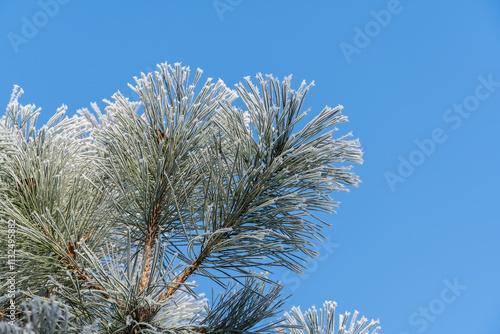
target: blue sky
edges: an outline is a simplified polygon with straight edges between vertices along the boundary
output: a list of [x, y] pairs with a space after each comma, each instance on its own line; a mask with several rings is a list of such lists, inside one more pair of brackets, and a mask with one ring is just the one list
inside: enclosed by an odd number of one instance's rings
[[316, 82], [304, 104], [314, 116], [326, 105], [342, 105], [351, 122], [340, 127], [343, 132], [353, 131], [363, 145], [365, 164], [355, 167], [363, 182], [358, 189], [333, 196], [342, 202], [337, 214], [323, 217], [334, 226], [323, 233], [329, 238], [319, 249], [321, 257], [310, 262], [307, 276], [299, 277], [278, 271], [275, 275], [289, 285], [284, 291], [295, 295], [287, 301], [285, 310], [300, 304], [303, 310], [327, 300], [337, 300], [341, 311], [356, 309], [369, 318], [381, 318], [382, 333], [500, 333], [500, 221], [496, 207], [499, 201], [500, 179], [498, 145], [500, 137], [500, 5], [495, 1], [478, 0], [473, 2], [408, 0], [373, 1], [360, 4], [354, 1], [261, 1], [239, 0], [109, 2], [58, 0], [56, 8], [47, 1], [0, 2], [0, 101], [7, 105], [14, 83], [26, 91], [21, 101], [43, 107], [40, 121], [45, 122], [62, 103], [67, 104], [71, 113], [96, 101], [102, 108], [102, 100], [119, 90], [132, 96], [127, 86], [134, 76], [154, 69], [157, 63], [168, 61], [203, 69], [205, 77], [221, 78], [230, 86], [259, 72], [282, 77], [293, 73], [292, 83], [297, 88], [303, 79]]

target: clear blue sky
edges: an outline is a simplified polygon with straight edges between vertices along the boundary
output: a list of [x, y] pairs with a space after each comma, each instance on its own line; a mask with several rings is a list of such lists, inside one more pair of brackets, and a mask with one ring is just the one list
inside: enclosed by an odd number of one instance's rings
[[291, 73], [296, 88], [303, 79], [316, 82], [305, 103], [315, 115], [325, 105], [342, 104], [351, 121], [340, 129], [345, 132], [352, 130], [361, 141], [365, 163], [354, 168], [364, 182], [356, 189], [336, 196], [342, 203], [337, 214], [325, 217], [334, 227], [324, 231], [329, 240], [320, 258], [309, 263], [308, 276], [300, 277], [277, 272], [276, 276], [288, 283], [285, 293], [295, 293], [287, 302], [286, 311], [296, 304], [306, 309], [313, 305], [320, 306], [324, 300], [337, 300], [340, 310], [358, 310], [369, 318], [380, 318], [384, 333], [500, 333], [500, 221], [498, 212], [500, 181], [500, 130], [500, 4], [492, 0], [469, 1], [379, 0], [360, 4], [355, 1], [252, 1], [248, 0], [192, 1], [59, 1], [59, 8], [45, 5], [48, 1], [0, 1], [0, 102], [7, 105], [14, 83], [26, 90], [21, 102], [43, 107], [41, 122], [45, 122], [62, 103], [67, 104], [71, 112], [111, 96], [117, 90], [131, 94], [126, 84], [141, 72], [148, 72], [161, 62], [180, 62], [193, 68], [201, 67], [207, 77], [221, 78], [231, 87], [245, 76], [263, 72], [282, 77]]

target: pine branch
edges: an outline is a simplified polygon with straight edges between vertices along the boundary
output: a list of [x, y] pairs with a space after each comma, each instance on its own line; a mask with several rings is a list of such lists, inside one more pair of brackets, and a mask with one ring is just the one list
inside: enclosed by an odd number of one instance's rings
[[[72, 119], [63, 118], [66, 108], [62, 106], [38, 133], [34, 125], [39, 111], [33, 105], [23, 106], [16, 101], [22, 92], [15, 88], [5, 117], [0, 120], [0, 225], [12, 218], [18, 225], [18, 258], [24, 265], [19, 288], [29, 288], [18, 297], [60, 296], [82, 323], [98, 320], [95, 326], [102, 332], [125, 333], [260, 333], [276, 329], [276, 322], [259, 329], [254, 328], [260, 320], [275, 313], [279, 289], [275, 287], [265, 294], [264, 283], [274, 283], [266, 275], [253, 270], [281, 266], [301, 274], [307, 257], [315, 257], [312, 239], [321, 240], [322, 221], [315, 216], [315, 211], [330, 213], [339, 205], [328, 194], [356, 185], [360, 180], [344, 162], [362, 163], [358, 140], [347, 140], [352, 134], [334, 138], [337, 129], [331, 127], [348, 119], [341, 114], [342, 107], [325, 108], [299, 131], [293, 130], [309, 111], [301, 112], [305, 96], [311, 85], [301, 84], [298, 90], [292, 90], [289, 76], [281, 82], [271, 76], [257, 75], [259, 89], [246, 77], [246, 89], [241, 83], [235, 86], [246, 110], [232, 106], [237, 95], [220, 80], [214, 84], [208, 79], [200, 89], [194, 89], [201, 76], [201, 70], [189, 81], [189, 68], [160, 64], [156, 72], [141, 76], [133, 87], [141, 102], [131, 102], [117, 92], [103, 114], [94, 103], [95, 116], [84, 108]], [[190, 280], [195, 275], [205, 276], [224, 287], [226, 277], [237, 282], [244, 276], [245, 283], [242, 289], [225, 293], [211, 308], [204, 308], [207, 301], [199, 299]], [[284, 323], [282, 328], [302, 330], [305, 326]], [[0, 256], [0, 267], [5, 268], [5, 256]]]
[[346, 334], [377, 334], [382, 327], [378, 326], [379, 320], [372, 320], [368, 323], [368, 319], [363, 316], [361, 319], [357, 320], [359, 312], [355, 311], [349, 324], [350, 311], [343, 314], [339, 314], [339, 324], [335, 326], [335, 314], [337, 303], [335, 302], [325, 301], [322, 308], [318, 311], [314, 306], [305, 312], [301, 312], [300, 307], [293, 307], [290, 313], [286, 312], [282, 321], [282, 325], [276, 328], [277, 332], [281, 334], [295, 334], [322, 333], [327, 334], [331, 333]]
[[[227, 171], [239, 169], [237, 161], [245, 161], [247, 174], [239, 175], [234, 187], [246, 195], [238, 194], [227, 184], [226, 196], [234, 201], [232, 205], [233, 211], [222, 215], [218, 229], [229, 229], [233, 230], [211, 235], [209, 240], [204, 244], [199, 254], [169, 288], [158, 300], [163, 300], [173, 294], [207, 259], [218, 246], [223, 244], [233, 236], [237, 235], [233, 228], [240, 227], [246, 221], [242, 219], [250, 213], [249, 209], [259, 207], [263, 210], [272, 210], [269, 205], [264, 205], [260, 199], [261, 194], [265, 193], [268, 198], [284, 196], [278, 194], [278, 189], [297, 189], [297, 175], [288, 174], [280, 175], [293, 163], [291, 158], [295, 155], [291, 153], [294, 148], [300, 152], [316, 150], [324, 155], [328, 149], [333, 150], [334, 146], [328, 147], [327, 137], [322, 136], [325, 148], [317, 147], [319, 141], [310, 141], [311, 133], [299, 132], [306, 140], [294, 145], [301, 137], [292, 135], [293, 127], [302, 116], [297, 117], [305, 94], [310, 86], [302, 90], [304, 83], [297, 93], [289, 89], [289, 77], [284, 81], [281, 88], [278, 82], [270, 76], [266, 82], [259, 74], [258, 78], [263, 88], [263, 98], [247, 78], [251, 93], [238, 86], [238, 90], [250, 112], [251, 118], [257, 129], [258, 142], [255, 142], [253, 136], [245, 126], [243, 116], [229, 106], [222, 104], [222, 113], [216, 123], [220, 130], [227, 138], [229, 147], [235, 147], [232, 141], [249, 146], [247, 150], [238, 150], [231, 156], [233, 160], [228, 160], [220, 149], [221, 143], [215, 139], [213, 146], [218, 148], [211, 151], [212, 156], [221, 156], [218, 161], [215, 157], [213, 165], [220, 168], [221, 164], [227, 164]], [[326, 108], [321, 115], [305, 127], [311, 127], [311, 123], [318, 123], [315, 133], [319, 133], [322, 129], [344, 120], [340, 118], [333, 118], [338, 110]], [[321, 182], [327, 183], [328, 178], [322, 179], [319, 174], [303, 177], [304, 182], [302, 188], [306, 190], [322, 187]], [[319, 159], [318, 166], [327, 177], [328, 167], [327, 159]], [[356, 181], [351, 174], [347, 173], [339, 177], [354, 185]], [[348, 157], [350, 144], [345, 144], [345, 153], [340, 153], [349, 160], [357, 160], [355, 151], [352, 159]], [[310, 206], [320, 207], [318, 197], [312, 197]], [[250, 158], [239, 152], [252, 152], [251, 146], [258, 149]], [[295, 160], [302, 165], [297, 169], [307, 171], [300, 160]], [[244, 235], [246, 231], [242, 230], [239, 234]], [[223, 202], [215, 205], [223, 207]], [[296, 153], [296, 159], [301, 157]], [[273, 121], [276, 128], [272, 128]], [[276, 208], [277, 216], [280, 212]], [[269, 203], [274, 204], [273, 199]], [[339, 151], [344, 150], [342, 146]]]

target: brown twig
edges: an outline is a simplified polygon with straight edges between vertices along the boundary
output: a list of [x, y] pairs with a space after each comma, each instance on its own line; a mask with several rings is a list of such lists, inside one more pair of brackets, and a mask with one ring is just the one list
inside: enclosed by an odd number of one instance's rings
[[[60, 257], [59, 261], [60, 261], [67, 265], [67, 268], [71, 270], [77, 274], [80, 279], [88, 283], [89, 283], [89, 287], [95, 290], [100, 291], [102, 296], [107, 299], [109, 299], [109, 296], [104, 288], [96, 283], [93, 283], [92, 280], [85, 272], [74, 265], [71, 262], [68, 258]], [[76, 258], [75, 248], [76, 244], [75, 242], [68, 242], [67, 246], [66, 255], [73, 260], [77, 259]], [[55, 240], [56, 239], [47, 232], [48, 231], [43, 230], [44, 235], [51, 240]], [[90, 233], [87, 233], [83, 241], [86, 242], [89, 237]], [[49, 295], [53, 293], [53, 291], [58, 289], [55, 286], [55, 290], [50, 289], [49, 290]], [[120, 304], [123, 305], [120, 301], [116, 301]]]
[[160, 213], [161, 207], [159, 201], [155, 206], [152, 213], [150, 221], [148, 225], [148, 232], [145, 239], [143, 251], [146, 262], [142, 275], [140, 284], [139, 291], [143, 290], [147, 284], [151, 269], [152, 255], [155, 244], [156, 235]]

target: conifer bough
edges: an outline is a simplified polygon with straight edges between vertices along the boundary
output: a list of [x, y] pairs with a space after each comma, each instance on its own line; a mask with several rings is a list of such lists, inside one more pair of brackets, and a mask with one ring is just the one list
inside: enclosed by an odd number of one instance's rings
[[[283, 287], [269, 272], [278, 265], [301, 275], [308, 259], [318, 255], [311, 241], [324, 239], [320, 231], [325, 223], [316, 216], [317, 212], [332, 213], [338, 205], [330, 196], [360, 182], [347, 163], [362, 163], [358, 140], [350, 140], [351, 134], [336, 136], [334, 125], [348, 120], [341, 113], [342, 107], [326, 107], [307, 122], [303, 107], [304, 97], [313, 84], [302, 83], [296, 91], [291, 88], [291, 76], [280, 81], [272, 76], [257, 75], [255, 85], [248, 76], [231, 91], [221, 80], [214, 83], [210, 78], [200, 85], [202, 71], [198, 69], [191, 81], [189, 68], [164, 63], [154, 73], [142, 74], [131, 87], [140, 99], [132, 102], [118, 91], [102, 112], [94, 102], [91, 110], [81, 108], [73, 117], [67, 117], [64, 104], [45, 125], [37, 129], [36, 124], [40, 109], [18, 103], [23, 90], [15, 86], [5, 114], [0, 121], [0, 273], [1, 333], [183, 333], [378, 333], [378, 321], [356, 320], [357, 311], [348, 325], [349, 313], [340, 316], [335, 330], [335, 303], [326, 301], [320, 313], [314, 307], [304, 314], [296, 307], [282, 318], [275, 318], [286, 300], [280, 295]], [[210, 302], [198, 291], [193, 279], [198, 275], [222, 291]], [[8, 256], [7, 248], [16, 249], [14, 258]]]

